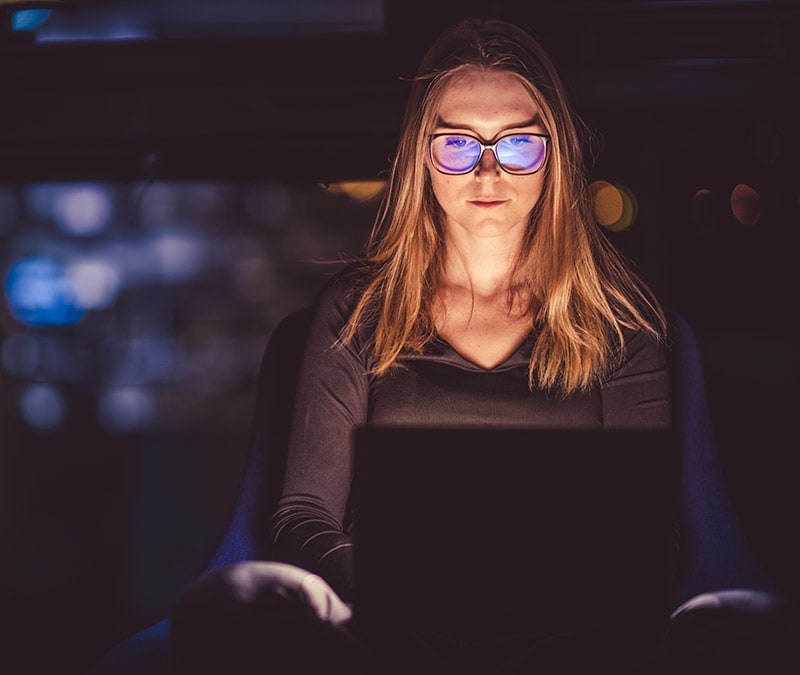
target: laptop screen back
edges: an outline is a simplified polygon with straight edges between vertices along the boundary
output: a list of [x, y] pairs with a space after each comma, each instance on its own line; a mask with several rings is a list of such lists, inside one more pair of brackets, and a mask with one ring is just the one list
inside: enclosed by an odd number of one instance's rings
[[673, 437], [669, 432], [636, 430], [479, 429], [362, 427], [355, 432], [356, 468], [354, 491], [356, 578], [355, 619], [363, 624], [384, 620], [421, 622], [437, 627], [492, 616], [546, 630], [601, 624], [666, 620], [675, 541], [677, 470]]

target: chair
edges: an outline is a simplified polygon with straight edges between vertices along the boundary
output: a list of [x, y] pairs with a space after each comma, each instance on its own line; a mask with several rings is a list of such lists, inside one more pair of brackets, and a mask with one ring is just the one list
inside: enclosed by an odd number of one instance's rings
[[681, 493], [680, 497], [682, 566], [673, 594], [673, 605], [677, 607], [697, 595], [728, 589], [748, 589], [766, 592], [774, 591], [768, 576], [753, 556], [741, 530], [725, 487], [725, 481], [717, 454], [716, 443], [706, 393], [706, 388], [699, 347], [695, 335], [683, 317], [673, 310], [667, 309], [671, 358], [674, 422], [682, 437], [681, 478]]
[[[718, 462], [698, 345], [689, 325], [677, 313], [669, 311], [675, 416], [676, 424], [683, 437], [682, 500], [683, 521], [682, 544], [684, 564], [672, 602], [682, 615], [694, 609], [691, 598], [716, 598], [715, 592], [738, 588], [768, 593], [772, 590], [768, 577], [750, 553], [725, 490], [723, 476]], [[248, 456], [240, 494], [227, 531], [206, 570], [240, 561], [267, 557], [268, 518], [278, 497], [284, 466], [296, 377], [310, 319], [310, 308], [288, 315], [273, 331], [262, 361]], [[168, 618], [141, 631], [112, 648], [91, 667], [86, 675], [170, 675]]]
[[[278, 496], [285, 463], [285, 456], [297, 374], [311, 316], [311, 308], [305, 308], [295, 312], [283, 319], [272, 332], [260, 365], [256, 400], [247, 458], [239, 495], [225, 534], [207, 567], [206, 572], [228, 564], [251, 559], [262, 559], [268, 556], [268, 520]], [[169, 661], [169, 617], [133, 635], [115, 646], [90, 667], [86, 675], [167, 675], [171, 673]]]

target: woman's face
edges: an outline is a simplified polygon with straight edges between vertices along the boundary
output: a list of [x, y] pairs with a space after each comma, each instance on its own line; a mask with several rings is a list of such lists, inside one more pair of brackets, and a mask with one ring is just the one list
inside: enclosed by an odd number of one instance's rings
[[[543, 190], [544, 169], [529, 175], [514, 175], [506, 172], [498, 164], [493, 151], [486, 149], [472, 172], [461, 175], [444, 174], [437, 170], [428, 157], [428, 167], [434, 194], [445, 215], [445, 226], [449, 236], [486, 238], [502, 236], [523, 237], [529, 222], [529, 217]], [[485, 143], [492, 143], [498, 138], [511, 132], [530, 133], [546, 133], [540, 122], [539, 110], [526, 89], [513, 74], [502, 71], [487, 71], [471, 68], [457, 76], [445, 87], [433, 133], [464, 133], [477, 137]]]

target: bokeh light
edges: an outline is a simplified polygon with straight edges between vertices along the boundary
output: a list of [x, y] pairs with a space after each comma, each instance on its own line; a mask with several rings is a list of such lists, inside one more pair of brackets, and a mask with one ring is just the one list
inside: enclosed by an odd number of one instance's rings
[[6, 337], [3, 341], [0, 356], [5, 371], [14, 376], [23, 377], [29, 377], [35, 374], [40, 364], [42, 350], [39, 339], [33, 335], [22, 333], [14, 333]]
[[719, 211], [716, 196], [710, 189], [702, 188], [695, 192], [691, 204], [691, 212], [695, 225], [700, 232], [705, 235], [712, 236], [716, 233], [719, 223]]
[[90, 364], [91, 356], [83, 349], [71, 349], [58, 337], [50, 335], [42, 335], [36, 332], [10, 333], [3, 341], [0, 350], [0, 362], [7, 373], [15, 377], [64, 383], [76, 383], [88, 381], [93, 375]]
[[638, 201], [632, 190], [624, 185], [601, 180], [596, 180], [589, 185], [589, 190], [592, 201], [593, 211], [596, 222], [603, 227], [613, 232], [620, 232], [632, 226], [638, 215]]
[[618, 220], [622, 216], [623, 206], [622, 193], [611, 184], [605, 181], [595, 181], [589, 186], [590, 192], [593, 202], [594, 213], [596, 222], [602, 226], [607, 227]]
[[179, 193], [183, 217], [190, 219], [205, 228], [211, 225], [218, 226], [224, 223], [224, 217], [229, 201], [230, 187], [214, 182], [191, 182], [179, 186]]
[[[335, 268], [314, 261], [336, 261], [363, 244], [363, 232], [373, 224], [375, 201], [353, 201], [378, 194], [384, 183], [336, 185], [330, 198], [315, 185], [301, 185], [269, 177], [246, 184], [159, 181], [127, 183], [50, 182], [0, 186], [0, 208], [9, 233], [2, 239], [7, 257], [0, 270], [7, 317], [5, 334], [0, 336], [0, 373], [20, 387], [44, 383], [60, 389], [31, 390], [27, 407], [31, 427], [54, 428], [73, 414], [85, 424], [85, 402], [93, 401], [94, 424], [110, 433], [147, 433], [175, 422], [168, 412], [188, 398], [197, 402], [192, 415], [227, 391], [241, 396], [242, 384], [256, 373], [264, 337], [284, 315], [312, 302], [322, 280]], [[12, 399], [13, 414], [24, 424], [20, 390]], [[362, 230], [347, 230], [356, 222]]]
[[42, 220], [55, 222], [61, 230], [72, 236], [85, 237], [99, 234], [105, 230], [110, 223], [114, 205], [114, 195], [108, 187], [101, 183], [42, 183], [28, 186], [25, 192], [27, 207], [31, 215]]
[[107, 391], [102, 395], [97, 404], [97, 416], [102, 426], [108, 431], [115, 433], [126, 433], [145, 430], [152, 424], [155, 417], [156, 406], [152, 396], [149, 392], [139, 387], [131, 386], [122, 386]]
[[103, 231], [109, 223], [113, 209], [113, 198], [108, 189], [98, 183], [65, 187], [52, 204], [52, 217], [63, 231], [74, 236], [89, 236], [96, 235]]
[[53, 204], [63, 191], [63, 185], [59, 183], [36, 183], [25, 186], [24, 191], [25, 199], [27, 210], [32, 217], [44, 220], [51, 219]]
[[24, 31], [35, 30], [44, 24], [51, 15], [51, 10], [47, 9], [25, 9], [14, 12], [12, 16], [12, 30], [17, 31]]
[[96, 310], [103, 309], [111, 305], [116, 298], [122, 284], [122, 278], [120, 273], [114, 266], [103, 260], [90, 258], [72, 262], [67, 266], [66, 275], [71, 283], [75, 297], [76, 305], [85, 310]]
[[165, 283], [177, 283], [187, 281], [193, 278], [201, 272], [205, 266], [206, 260], [206, 249], [205, 242], [191, 232], [170, 231], [161, 233], [153, 238], [149, 246], [153, 259], [154, 266], [158, 271], [159, 278]]
[[139, 200], [136, 216], [136, 221], [146, 226], [171, 224], [179, 214], [179, 206], [177, 196], [177, 190], [171, 185], [164, 183], [157, 183], [153, 184], [146, 184], [138, 186]]
[[280, 276], [273, 263], [270, 259], [257, 255], [250, 255], [238, 260], [233, 269], [233, 276], [236, 288], [241, 298], [247, 302], [260, 303], [265, 303], [272, 299], [276, 293], [279, 286]]
[[6, 235], [12, 231], [19, 217], [19, 206], [17, 196], [9, 189], [0, 187], [0, 236]]
[[335, 194], [345, 194], [354, 201], [359, 202], [364, 202], [373, 200], [381, 196], [386, 187], [386, 181], [376, 180], [378, 181], [346, 181], [330, 184], [324, 187], [329, 192]]
[[274, 226], [287, 222], [292, 212], [292, 200], [288, 188], [283, 182], [276, 180], [267, 180], [248, 187], [244, 199], [244, 206], [249, 216], [255, 221]]
[[734, 216], [738, 222], [747, 227], [752, 227], [759, 223], [762, 215], [762, 201], [760, 196], [755, 189], [745, 184], [738, 184], [732, 189], [730, 200], [730, 205]]
[[31, 427], [40, 431], [54, 431], [64, 423], [67, 411], [67, 407], [65, 398], [59, 389], [49, 384], [38, 383], [25, 387], [20, 395], [20, 405], [23, 419]]
[[23, 323], [33, 326], [67, 326], [76, 324], [83, 319], [84, 311], [78, 303], [74, 286], [68, 277], [64, 265], [55, 260], [41, 257], [21, 259], [12, 265], [5, 279], [4, 289], [9, 308], [13, 316]]

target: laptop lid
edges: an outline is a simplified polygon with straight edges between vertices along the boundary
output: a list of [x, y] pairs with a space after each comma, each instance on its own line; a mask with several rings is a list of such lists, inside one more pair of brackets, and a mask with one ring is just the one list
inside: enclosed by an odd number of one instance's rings
[[493, 617], [546, 631], [630, 621], [642, 626], [667, 620], [674, 553], [678, 471], [674, 436], [667, 431], [639, 430], [366, 427], [357, 429], [354, 438], [356, 457], [354, 492], [356, 581], [355, 618], [362, 625], [385, 621], [425, 623], [437, 627]]

